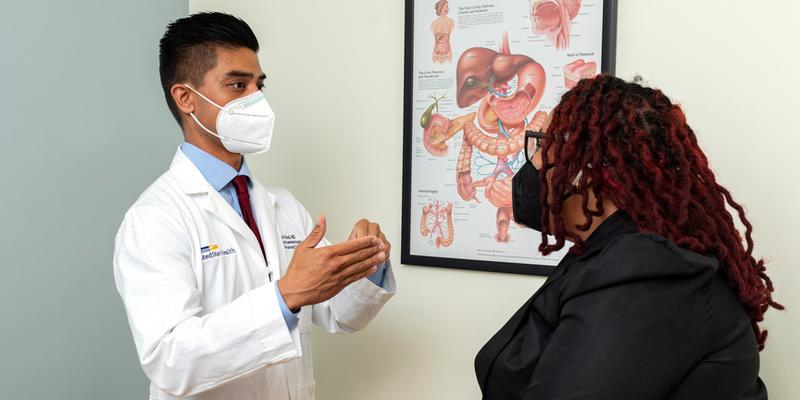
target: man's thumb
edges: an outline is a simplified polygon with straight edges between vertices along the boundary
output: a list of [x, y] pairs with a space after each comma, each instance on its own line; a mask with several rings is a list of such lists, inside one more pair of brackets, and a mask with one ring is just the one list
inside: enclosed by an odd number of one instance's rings
[[326, 232], [327, 227], [326, 218], [321, 214], [318, 218], [317, 224], [315, 226], [309, 234], [301, 244], [301, 246], [308, 248], [315, 248], [322, 240]]

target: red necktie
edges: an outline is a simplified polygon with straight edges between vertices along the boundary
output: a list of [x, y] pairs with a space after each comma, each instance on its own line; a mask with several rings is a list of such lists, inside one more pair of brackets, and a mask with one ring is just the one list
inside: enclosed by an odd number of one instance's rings
[[239, 175], [234, 178], [232, 182], [236, 190], [239, 204], [242, 212], [242, 216], [244, 220], [256, 236], [265, 260], [266, 262], [266, 257], [264, 248], [258, 227], [252, 210], [247, 181], [247, 177], [243, 175]]

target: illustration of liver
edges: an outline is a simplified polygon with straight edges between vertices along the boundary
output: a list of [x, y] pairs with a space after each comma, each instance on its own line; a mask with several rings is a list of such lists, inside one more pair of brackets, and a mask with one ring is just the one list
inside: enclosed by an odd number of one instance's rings
[[[478, 114], [479, 125], [486, 131], [496, 133], [500, 130], [498, 120], [507, 127], [518, 126], [524, 124], [525, 117], [533, 111], [544, 93], [546, 79], [543, 67], [531, 58], [521, 54], [510, 54], [508, 37], [505, 33], [499, 53], [487, 48], [477, 47], [471, 48], [462, 53], [456, 66], [457, 104], [461, 109], [482, 101]], [[515, 87], [511, 87], [510, 83], [516, 77]]]
[[597, 72], [597, 64], [593, 62], [586, 63], [583, 59], [578, 59], [568, 64], [564, 68], [565, 88], [570, 89], [576, 86], [581, 79], [591, 78], [595, 76]]
[[565, 49], [569, 47], [571, 21], [577, 16], [581, 5], [580, 0], [537, 0], [531, 5], [530, 16], [533, 32], [537, 34], [543, 34], [547, 36], [549, 40], [555, 44], [557, 49]]

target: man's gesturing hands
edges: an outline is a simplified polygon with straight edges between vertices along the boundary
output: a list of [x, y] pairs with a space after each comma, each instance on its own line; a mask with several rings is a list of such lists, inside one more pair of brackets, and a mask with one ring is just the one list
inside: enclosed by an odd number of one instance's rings
[[315, 248], [323, 238], [327, 229], [325, 217], [320, 216], [317, 224], [307, 238], [297, 245], [285, 275], [278, 283], [279, 289], [288, 308], [295, 312], [305, 305], [320, 303], [334, 296], [350, 284], [375, 272], [378, 265], [386, 260], [389, 252], [388, 243], [376, 224], [372, 228], [367, 220], [359, 221], [347, 241], [337, 244], [320, 248]]

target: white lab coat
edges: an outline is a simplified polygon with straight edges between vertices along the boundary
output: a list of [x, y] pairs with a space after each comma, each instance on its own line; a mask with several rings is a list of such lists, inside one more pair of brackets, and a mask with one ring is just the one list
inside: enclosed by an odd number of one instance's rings
[[396, 284], [390, 268], [383, 289], [366, 279], [359, 280], [328, 301], [301, 309], [297, 328], [289, 331], [282, 314], [275, 289], [276, 281], [285, 271], [297, 243], [305, 238], [315, 223], [305, 208], [285, 189], [277, 187], [266, 188], [253, 179], [251, 198], [269, 265], [265, 263], [255, 235], [236, 212], [206, 180], [197, 168], [179, 149], [169, 170], [152, 184], [128, 211], [116, 237], [114, 259], [116, 285], [125, 306], [140, 362], [150, 381], [150, 399], [164, 400], [187, 396], [197, 400], [211, 399], [310, 400], [314, 398], [314, 380], [311, 355], [310, 322], [314, 323], [330, 332], [349, 333], [363, 328], [393, 295]]

